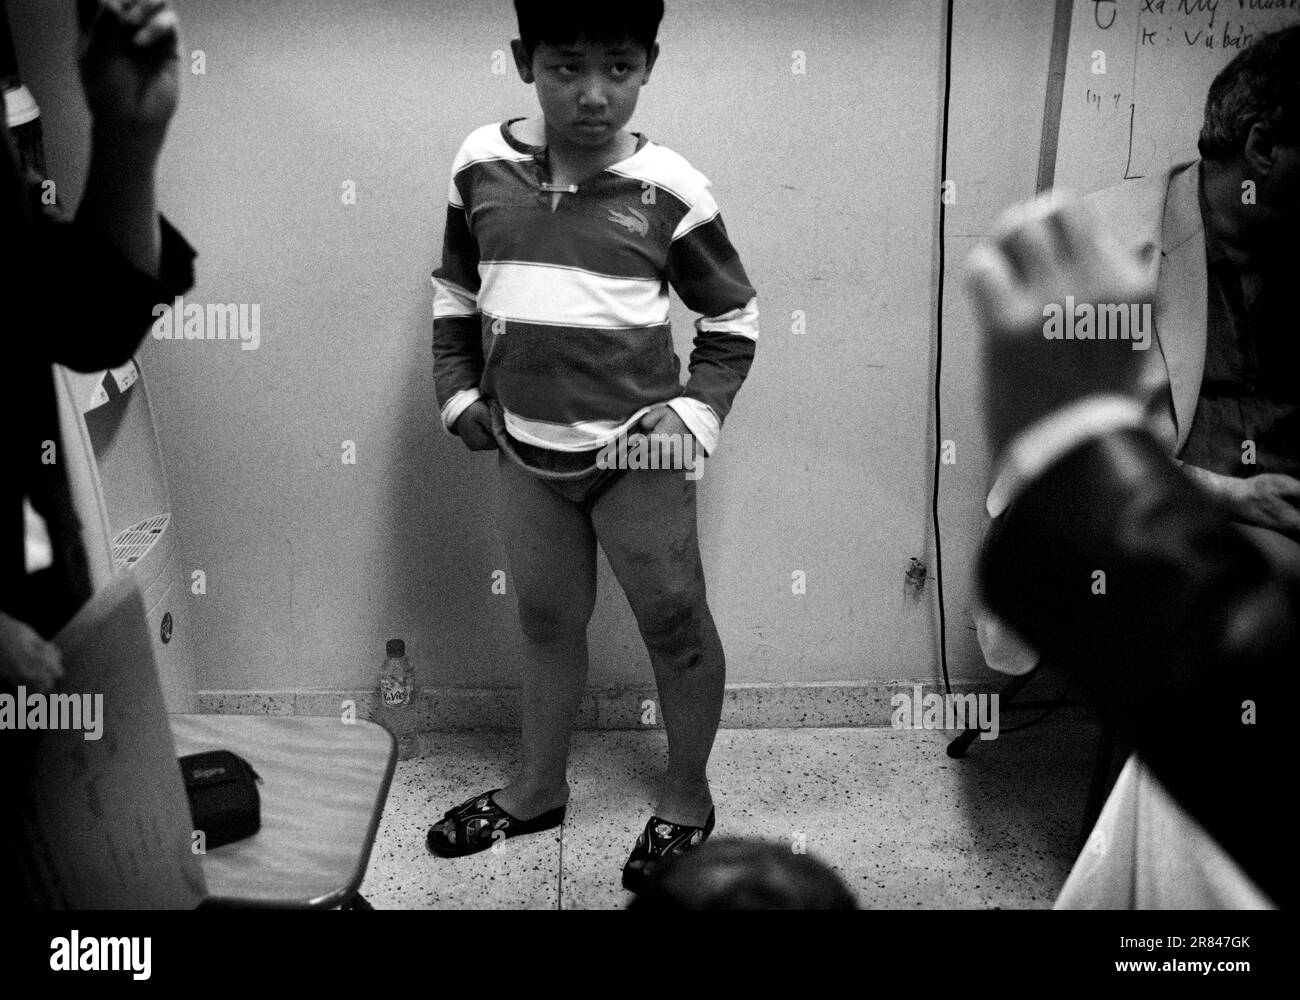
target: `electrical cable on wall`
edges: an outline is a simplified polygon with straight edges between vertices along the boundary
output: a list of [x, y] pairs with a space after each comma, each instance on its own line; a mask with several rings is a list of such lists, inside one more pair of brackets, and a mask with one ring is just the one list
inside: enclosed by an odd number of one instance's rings
[[[945, 691], [951, 694], [946, 645], [946, 611], [943, 592], [942, 547], [939, 513], [939, 487], [942, 464], [941, 403], [944, 292], [946, 275], [946, 200], [941, 196], [939, 205], [938, 276], [934, 402], [936, 444], [934, 461], [932, 510], [935, 544], [935, 576], [939, 618], [939, 647]], [[1041, 139], [1036, 188], [1039, 194], [1053, 187], [1072, 13], [1071, 0], [1056, 0], [1048, 75], [1048, 84]], [[941, 151], [941, 186], [947, 179], [954, 0], [948, 0], [946, 7], [945, 69]], [[1063, 701], [1063, 692], [1046, 711], [1025, 723], [1001, 730], [1006, 733], [1027, 729], [1051, 715]]]
[[[935, 548], [935, 582], [939, 619], [939, 643], [942, 673], [946, 693], [951, 693], [946, 644], [946, 616], [943, 587], [942, 549], [939, 508], [942, 445], [941, 422], [942, 351], [943, 343], [943, 316], [946, 256], [945, 251], [946, 199], [941, 196], [939, 207], [938, 273], [934, 400], [935, 430], [932, 507]], [[952, 33], [955, 0], [947, 0], [946, 13], [945, 60], [941, 147], [941, 193], [947, 180], [950, 99], [952, 71]]]

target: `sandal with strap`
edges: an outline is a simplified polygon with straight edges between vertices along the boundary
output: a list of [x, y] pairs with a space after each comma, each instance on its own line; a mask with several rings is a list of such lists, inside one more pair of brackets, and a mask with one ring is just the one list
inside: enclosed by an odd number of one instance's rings
[[628, 891], [639, 892], [657, 865], [668, 858], [678, 855], [698, 846], [708, 838], [715, 825], [715, 811], [712, 807], [704, 826], [700, 827], [671, 823], [653, 815], [639, 837], [622, 873], [622, 885]]
[[467, 800], [444, 814], [443, 818], [428, 830], [427, 847], [433, 854], [446, 858], [464, 857], [491, 848], [498, 840], [553, 829], [563, 822], [567, 806], [561, 806], [528, 820], [521, 820], [509, 814], [496, 803], [493, 796], [502, 789], [494, 789]]

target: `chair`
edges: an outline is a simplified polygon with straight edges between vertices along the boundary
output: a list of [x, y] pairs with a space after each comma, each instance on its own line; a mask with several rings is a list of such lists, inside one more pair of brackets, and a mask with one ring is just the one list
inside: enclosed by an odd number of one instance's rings
[[[70, 728], [42, 732], [36, 741], [20, 804], [25, 834], [24, 865], [30, 887], [41, 907], [79, 909], [231, 907], [370, 909], [359, 892], [396, 763], [396, 741], [375, 723], [334, 718], [167, 715], [140, 589], [130, 573], [113, 577], [54, 640], [62, 649], [65, 676], [59, 687], [61, 696], [100, 699], [98, 737]], [[260, 776], [261, 830], [250, 838], [205, 851], [194, 832], [177, 756], [209, 749], [229, 749], [246, 758]]]
[[359, 892], [395, 766], [394, 738], [382, 727], [362, 719], [350, 724], [334, 718], [197, 715], [175, 715], [169, 719], [179, 755], [214, 749], [231, 749], [246, 759], [261, 778], [261, 830], [250, 838], [209, 850], [199, 858], [209, 894], [203, 906], [222, 907], [371, 909]]
[[[1105, 803], [1113, 778], [1116, 744], [1115, 734], [1108, 728], [1103, 726], [1100, 734], [1079, 830], [1076, 835], [1076, 851], [1082, 851]], [[1044, 669], [1041, 659], [1028, 673], [1013, 676], [999, 692], [999, 704], [1002, 711], [1011, 708], [1021, 710], [1041, 709], [1045, 707], [1044, 716], [1059, 707], [1071, 706], [1077, 703], [1058, 698], [1045, 703], [1032, 703], [1024, 702], [1011, 706], [1010, 704], [1032, 679]], [[965, 730], [949, 742], [945, 752], [951, 759], [961, 759], [981, 732], [976, 726]]]

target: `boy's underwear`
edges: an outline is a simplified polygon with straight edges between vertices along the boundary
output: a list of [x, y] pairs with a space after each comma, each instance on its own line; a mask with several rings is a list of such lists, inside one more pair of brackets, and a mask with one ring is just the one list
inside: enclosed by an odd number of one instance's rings
[[625, 470], [616, 468], [600, 468], [595, 462], [602, 449], [577, 452], [563, 452], [539, 447], [520, 441], [509, 434], [505, 425], [503, 408], [495, 397], [489, 400], [492, 430], [500, 449], [508, 459], [542, 481], [561, 497], [590, 511], [596, 500]]

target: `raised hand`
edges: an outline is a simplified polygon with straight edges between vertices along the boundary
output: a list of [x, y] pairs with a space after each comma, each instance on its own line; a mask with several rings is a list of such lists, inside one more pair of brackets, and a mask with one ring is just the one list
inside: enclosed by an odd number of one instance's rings
[[1149, 318], [1155, 280], [1137, 257], [1125, 251], [1114, 236], [1100, 226], [1087, 204], [1053, 195], [1011, 209], [1001, 219], [992, 240], [979, 246], [969, 258], [967, 282], [981, 330], [985, 389], [985, 418], [991, 442], [999, 452], [1018, 432], [1059, 407], [1089, 395], [1111, 393], [1135, 395], [1153, 339], [1151, 326], [1144, 350], [1135, 339], [1051, 339], [1048, 334], [1049, 311], [1053, 303], [1066, 313], [1061, 320], [1068, 324], [1075, 318], [1064, 309], [1070, 296], [1076, 315], [1082, 305], [1090, 305], [1098, 318], [1093, 331], [1098, 334], [1102, 307], [1123, 306], [1127, 318], [1136, 319], [1145, 305]]
[[160, 151], [167, 127], [178, 105], [180, 69], [178, 18], [166, 0], [79, 0], [79, 59], [82, 82], [92, 117], [97, 141], [131, 149], [153, 158]]

